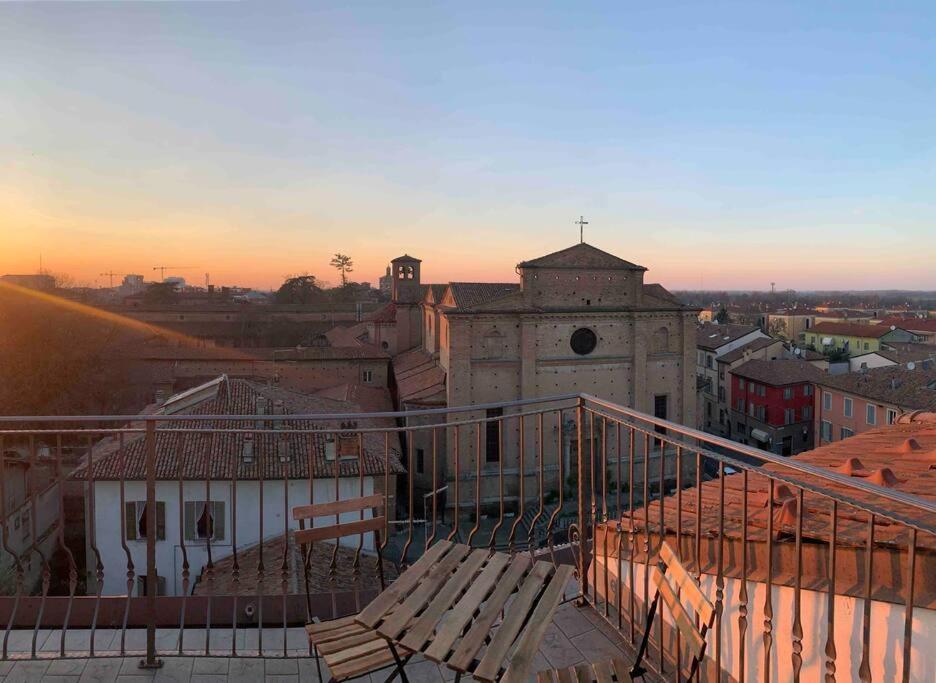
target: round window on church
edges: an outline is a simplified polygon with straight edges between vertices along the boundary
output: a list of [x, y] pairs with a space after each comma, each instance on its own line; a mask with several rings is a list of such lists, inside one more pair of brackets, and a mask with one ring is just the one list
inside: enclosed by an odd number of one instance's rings
[[597, 336], [591, 329], [585, 328], [580, 328], [573, 333], [570, 340], [571, 349], [577, 354], [582, 355], [590, 354], [597, 347]]

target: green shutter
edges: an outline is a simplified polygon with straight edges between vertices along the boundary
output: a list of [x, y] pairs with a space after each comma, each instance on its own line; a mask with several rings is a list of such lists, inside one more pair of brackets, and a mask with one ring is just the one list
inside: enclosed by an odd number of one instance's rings
[[212, 516], [214, 533], [213, 540], [222, 541], [225, 539], [225, 505], [223, 501], [212, 501]]
[[156, 523], [157, 529], [157, 540], [166, 540], [165, 502], [156, 502], [156, 515], [157, 519]]
[[137, 540], [137, 523], [136, 506], [135, 502], [125, 502], [124, 506], [125, 526], [125, 536], [127, 540]]
[[184, 518], [185, 540], [190, 541], [196, 540], [197, 536], [196, 530], [198, 517], [197, 510], [197, 504], [193, 501], [186, 501], [184, 504]]

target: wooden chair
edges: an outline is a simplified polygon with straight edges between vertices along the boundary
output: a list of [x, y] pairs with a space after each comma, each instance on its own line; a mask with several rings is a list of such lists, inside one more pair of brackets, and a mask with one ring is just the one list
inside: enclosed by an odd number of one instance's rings
[[[354, 615], [325, 622], [307, 624], [306, 630], [315, 655], [320, 682], [322, 680], [320, 659], [324, 659], [332, 675], [332, 683], [367, 674], [396, 664], [395, 658], [385, 639], [374, 631], [356, 623]], [[385, 516], [375, 514], [384, 504], [384, 495], [377, 494], [327, 503], [299, 506], [292, 509], [293, 519], [299, 522], [299, 530], [295, 532], [295, 542], [301, 546], [318, 541], [333, 540], [338, 543], [341, 537], [373, 533], [377, 555], [377, 566], [381, 589], [385, 588], [380, 532], [385, 527]], [[343, 513], [362, 512], [372, 508], [376, 511], [372, 518], [305, 528], [306, 519], [312, 522], [317, 518], [338, 516]], [[308, 554], [303, 552], [307, 604], [311, 615], [311, 601], [308, 582]], [[395, 677], [396, 672], [387, 681]]]
[[584, 663], [564, 668], [541, 671], [537, 673], [537, 683], [632, 683], [632, 678], [628, 670], [628, 666], [623, 659], [616, 658], [611, 660], [604, 660], [593, 663]]
[[[687, 645], [688, 649], [692, 656], [687, 681], [692, 679], [704, 657], [706, 642], [705, 638], [713, 623], [715, 615], [714, 606], [705, 596], [698, 584], [688, 573], [668, 543], [664, 542], [661, 547], [659, 569], [654, 579], [657, 590], [649, 609], [646, 626], [635, 663], [630, 672], [632, 677], [642, 676], [647, 670], [641, 665], [647, 649], [652, 626], [660, 599], [667, 605], [677, 628]], [[680, 599], [684, 599], [691, 605], [698, 617], [698, 622], [692, 619]], [[681, 590], [681, 595], [676, 594]]]

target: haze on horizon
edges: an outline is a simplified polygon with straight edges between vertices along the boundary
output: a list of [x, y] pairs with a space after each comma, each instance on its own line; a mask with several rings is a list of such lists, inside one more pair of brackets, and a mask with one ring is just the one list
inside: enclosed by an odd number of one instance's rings
[[676, 289], [805, 289], [936, 289], [936, 130], [931, 116], [936, 109], [936, 7], [930, 3], [829, 5], [726, 2], [716, 8], [689, 3], [540, 5], [536, 3], [391, 6], [384, 4], [125, 3], [3, 3], [0, 7], [0, 272], [35, 272], [40, 252], [48, 269], [105, 286], [104, 270], [152, 275], [157, 263], [196, 266], [176, 273], [197, 284], [210, 271], [213, 282], [273, 288], [288, 274], [308, 271], [335, 282], [328, 260], [338, 250], [355, 258], [354, 279], [375, 282], [389, 259], [406, 251], [423, 259], [425, 281], [515, 280], [514, 264], [577, 242], [576, 217], [585, 214], [587, 242], [649, 268], [648, 280]]

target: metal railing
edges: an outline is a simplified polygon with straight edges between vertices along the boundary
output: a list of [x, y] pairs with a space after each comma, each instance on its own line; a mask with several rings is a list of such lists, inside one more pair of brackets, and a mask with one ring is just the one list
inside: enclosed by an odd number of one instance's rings
[[[774, 455], [583, 394], [553, 397], [451, 408], [364, 414], [195, 415], [0, 417], [0, 454], [18, 448], [27, 467], [25, 502], [33, 528], [28, 542], [16, 547], [13, 515], [3, 516], [0, 554], [14, 579], [1, 599], [2, 657], [141, 656], [143, 666], [157, 666], [160, 657], [176, 655], [309, 656], [302, 644], [290, 642], [289, 631], [314, 617], [329, 618], [359, 610], [377, 591], [364, 580], [371, 556], [363, 536], [350, 546], [349, 576], [339, 565], [339, 545], [304, 553], [291, 546], [291, 507], [382, 492], [389, 515], [380, 540], [383, 555], [401, 566], [412, 563], [431, 543], [444, 538], [504, 551], [541, 553], [555, 562], [569, 561], [574, 546], [581, 603], [589, 605], [634, 648], [639, 641], [652, 591], [650, 579], [662, 542], [669, 541], [698, 580], [711, 588], [717, 623], [709, 635], [703, 677], [752, 680], [754, 581], [763, 585], [757, 680], [799, 680], [803, 665], [804, 639], [803, 596], [825, 595], [823, 666], [828, 681], [844, 670], [851, 642], [836, 642], [836, 600], [843, 594], [855, 598], [863, 611], [859, 679], [872, 681], [872, 601], [905, 604], [901, 680], [911, 680], [915, 607], [936, 597], [920, 589], [920, 574], [936, 543], [936, 503], [827, 469]], [[678, 632], [658, 618], [647, 661], [658, 675], [680, 678], [684, 655]], [[875, 579], [883, 522], [890, 541], [903, 532], [902, 581], [888, 588]], [[793, 591], [790, 633], [781, 633], [774, 617], [780, 587]], [[853, 586], [839, 587], [836, 578], [844, 553], [860, 566]], [[43, 650], [38, 636], [51, 628], [60, 633], [57, 648]], [[326, 558], [321, 576], [309, 576], [313, 556]], [[0, 482], [9, 468], [19, 466], [7, 457], [0, 459]], [[7, 510], [8, 487], [0, 485], [0, 510]], [[856, 519], [866, 532], [861, 544], [854, 543]], [[827, 520], [823, 539], [813, 529], [815, 519]], [[58, 501], [54, 516], [43, 512], [52, 496]], [[26, 639], [27, 647], [12, 648], [12, 636]]]

